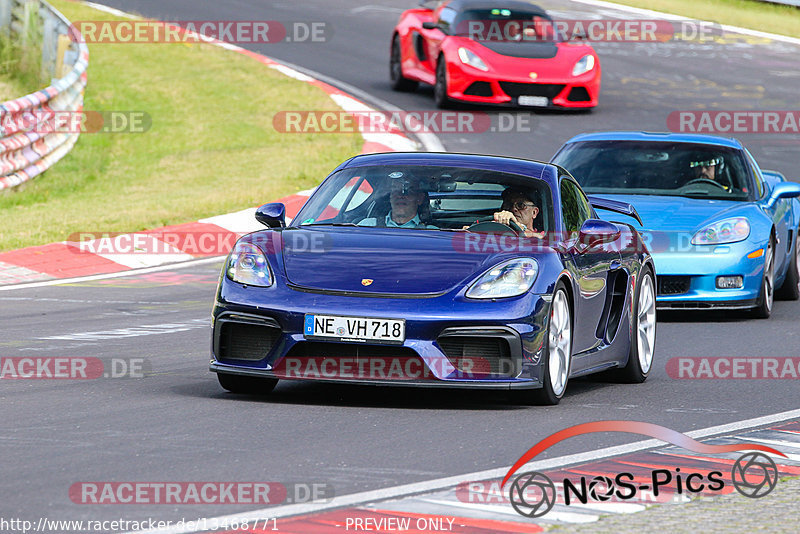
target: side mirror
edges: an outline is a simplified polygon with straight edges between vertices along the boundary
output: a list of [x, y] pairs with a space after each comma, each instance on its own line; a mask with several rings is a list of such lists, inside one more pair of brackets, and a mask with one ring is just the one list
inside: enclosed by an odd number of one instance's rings
[[583, 224], [579, 232], [579, 241], [587, 250], [602, 244], [612, 242], [619, 238], [621, 232], [615, 224], [605, 221], [597, 219], [588, 219]]
[[422, 28], [428, 30], [439, 29], [439, 27], [437, 23], [431, 21], [427, 21], [422, 23]]
[[769, 196], [767, 203], [767, 207], [770, 208], [781, 198], [791, 198], [800, 196], [800, 184], [792, 182], [781, 182], [774, 186]]
[[269, 203], [259, 207], [256, 211], [255, 215], [255, 219], [259, 222], [270, 228], [282, 228], [286, 226], [285, 221], [285, 205], [281, 203]]

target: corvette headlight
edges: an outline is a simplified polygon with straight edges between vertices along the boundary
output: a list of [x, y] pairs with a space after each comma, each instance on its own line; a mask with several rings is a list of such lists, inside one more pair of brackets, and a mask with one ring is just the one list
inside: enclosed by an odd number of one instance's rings
[[573, 76], [578, 76], [585, 73], [590, 71], [594, 68], [595, 64], [595, 56], [591, 55], [584, 55], [581, 59], [577, 61], [573, 68], [572, 73]]
[[258, 247], [250, 243], [239, 243], [235, 246], [228, 259], [226, 267], [226, 276], [232, 281], [248, 285], [264, 287], [272, 286], [273, 281], [273, 277], [264, 255]]
[[484, 71], [488, 71], [488, 68], [481, 58], [477, 54], [466, 48], [462, 47], [458, 49], [458, 55], [460, 59], [463, 63], [471, 66], [477, 69]]
[[465, 296], [471, 298], [486, 299], [518, 296], [530, 290], [538, 273], [538, 264], [533, 258], [518, 258], [499, 264], [486, 273], [470, 287]]
[[750, 225], [746, 218], [736, 217], [723, 220], [706, 226], [695, 233], [691, 241], [692, 245], [708, 245], [730, 243], [741, 241], [747, 238], [750, 233]]

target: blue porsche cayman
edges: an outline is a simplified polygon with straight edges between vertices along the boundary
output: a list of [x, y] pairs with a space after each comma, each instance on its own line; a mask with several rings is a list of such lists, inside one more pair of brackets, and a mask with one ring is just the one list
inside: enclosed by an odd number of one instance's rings
[[775, 297], [795, 300], [800, 297], [798, 226], [800, 222], [800, 184], [789, 182], [780, 173], [762, 170], [747, 149], [735, 139], [704, 135], [610, 132], [580, 135], [570, 139], [557, 153], [551, 161], [570, 170], [587, 192], [630, 203], [638, 210], [644, 225], [638, 226], [653, 255], [658, 276], [658, 308], [704, 309], [709, 308], [752, 308], [756, 317], [769, 318]]
[[258, 209], [255, 217], [268, 228], [244, 236], [236, 243], [223, 268], [214, 307], [211, 371], [216, 372], [221, 386], [231, 392], [268, 393], [280, 379], [329, 381], [386, 385], [519, 389], [523, 400], [555, 405], [562, 398], [569, 378], [601, 371], [612, 371], [628, 382], [644, 382], [652, 366], [656, 331], [655, 278], [652, 260], [638, 233], [629, 225], [598, 220], [592, 204], [637, 217], [630, 205], [596, 198], [590, 201], [573, 178], [557, 165], [502, 157], [449, 154], [394, 153], [356, 156], [333, 170], [288, 225], [283, 204], [267, 204]]

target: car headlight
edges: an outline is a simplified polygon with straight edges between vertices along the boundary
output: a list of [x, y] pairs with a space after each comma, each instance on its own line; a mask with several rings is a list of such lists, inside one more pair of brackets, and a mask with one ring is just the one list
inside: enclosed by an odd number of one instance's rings
[[747, 238], [750, 233], [750, 225], [746, 218], [736, 217], [723, 220], [706, 226], [695, 233], [691, 241], [692, 245], [708, 245], [730, 243], [741, 241]]
[[538, 274], [538, 264], [533, 258], [519, 258], [504, 262], [495, 266], [472, 285], [466, 293], [466, 297], [482, 299], [498, 298], [518, 296], [530, 290]]
[[584, 56], [576, 62], [573, 68], [572, 73], [573, 76], [578, 76], [590, 71], [594, 68], [595, 64], [595, 57], [590, 54]]
[[479, 56], [467, 48], [462, 47], [458, 49], [458, 55], [460, 59], [463, 63], [471, 66], [477, 69], [484, 71], [488, 71], [488, 67]]
[[228, 259], [226, 267], [226, 276], [232, 281], [248, 285], [266, 287], [271, 286], [273, 282], [272, 274], [265, 257], [261, 250], [256, 246], [250, 243], [243, 242], [236, 244]]

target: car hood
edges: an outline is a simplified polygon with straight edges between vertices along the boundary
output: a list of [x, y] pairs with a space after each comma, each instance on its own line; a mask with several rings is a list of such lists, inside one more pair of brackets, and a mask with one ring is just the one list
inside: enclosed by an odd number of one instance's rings
[[[643, 223], [642, 227], [632, 219], [625, 218], [626, 222], [630, 222], [634, 227], [640, 230], [671, 232], [695, 232], [706, 224], [731, 216], [743, 215], [738, 211], [750, 205], [749, 202], [652, 195], [613, 195], [596, 193], [595, 196], [630, 203], [635, 207]], [[598, 210], [599, 215], [606, 220], [614, 219], [618, 220], [625, 216], [602, 210]]]
[[416, 295], [444, 293], [462, 285], [496, 263], [511, 256], [507, 253], [466, 251], [463, 245], [465, 233], [424, 230], [405, 230], [374, 228], [345, 228], [321, 227], [312, 229], [292, 228], [283, 231], [283, 260], [286, 276], [291, 284], [309, 289], [342, 292], [355, 292], [406, 295]]
[[496, 41], [480, 41], [479, 44], [500, 55], [512, 57], [534, 59], [550, 59], [555, 57], [560, 49], [555, 42], [518, 42]]

